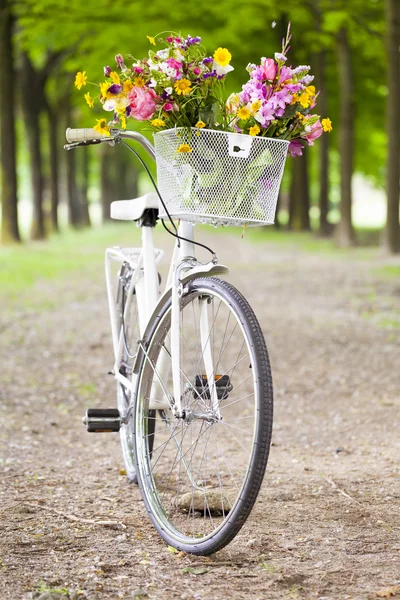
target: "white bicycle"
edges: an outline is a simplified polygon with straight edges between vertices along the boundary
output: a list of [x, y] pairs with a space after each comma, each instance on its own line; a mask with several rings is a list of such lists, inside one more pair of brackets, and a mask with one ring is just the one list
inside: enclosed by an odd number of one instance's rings
[[[85, 420], [88, 431], [119, 431], [125, 468], [129, 480], [138, 482], [148, 514], [158, 532], [168, 544], [184, 552], [201, 555], [212, 554], [229, 543], [243, 526], [255, 502], [262, 483], [267, 463], [272, 432], [273, 396], [271, 370], [263, 334], [252, 308], [236, 288], [219, 278], [229, 270], [219, 263], [215, 254], [209, 263], [203, 265], [195, 257], [195, 243], [192, 223], [182, 220], [174, 233], [176, 241], [165, 289], [161, 294], [157, 266], [164, 253], [153, 245], [153, 229], [157, 222], [160, 201], [162, 211], [168, 211], [157, 191], [136, 199], [112, 202], [111, 217], [136, 222], [142, 229], [142, 248], [112, 248], [106, 249], [106, 276], [114, 356], [113, 373], [117, 382], [117, 409], [88, 409]], [[98, 135], [94, 130], [68, 129], [66, 150], [94, 143], [125, 144], [124, 138], [136, 141], [155, 159], [155, 150], [151, 143], [138, 132], [113, 130], [108, 138]]]

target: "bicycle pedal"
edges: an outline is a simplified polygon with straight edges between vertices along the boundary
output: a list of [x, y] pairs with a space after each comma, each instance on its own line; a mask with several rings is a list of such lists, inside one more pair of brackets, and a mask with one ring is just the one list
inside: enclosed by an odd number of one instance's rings
[[[228, 375], [215, 375], [215, 384], [218, 400], [226, 399], [229, 395], [233, 388]], [[202, 374], [203, 375], [196, 375], [195, 379], [195, 383], [194, 387], [198, 395], [204, 398], [210, 399], [211, 396], [208, 384], [208, 379], [206, 375]]]
[[85, 416], [82, 420], [85, 425], [88, 432], [119, 432], [121, 425], [121, 421], [120, 414], [118, 409], [110, 409], [88, 408]]

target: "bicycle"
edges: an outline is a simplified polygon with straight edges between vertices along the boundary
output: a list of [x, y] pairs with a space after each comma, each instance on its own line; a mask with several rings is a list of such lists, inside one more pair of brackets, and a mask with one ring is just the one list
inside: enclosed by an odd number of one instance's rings
[[[156, 191], [137, 199], [112, 202], [111, 218], [134, 221], [142, 228], [142, 248], [107, 248], [106, 253], [106, 279], [114, 354], [113, 374], [117, 382], [117, 409], [88, 409], [84, 421], [89, 432], [119, 431], [123, 458], [128, 479], [138, 483], [149, 517], [161, 537], [171, 546], [181, 551], [199, 555], [209, 555], [222, 548], [232, 540], [246, 521], [259, 493], [267, 464], [272, 432], [273, 396], [271, 369], [262, 330], [250, 305], [235, 287], [220, 278], [229, 270], [219, 262], [212, 250], [194, 240], [192, 223], [181, 220], [178, 230], [170, 231], [175, 237], [175, 247], [164, 292], [160, 295], [160, 280], [156, 269], [164, 253], [154, 248], [153, 229], [157, 222], [159, 204], [168, 217], [168, 211], [156, 185]], [[67, 129], [67, 149], [99, 143], [125, 144], [139, 159], [149, 172], [144, 162], [124, 139], [129, 139], [139, 143], [153, 160], [156, 156], [154, 146], [138, 132], [113, 130], [107, 139], [93, 130]], [[206, 247], [212, 254], [212, 260], [204, 265], [195, 258], [195, 245]], [[118, 273], [113, 277], [114, 266]]]

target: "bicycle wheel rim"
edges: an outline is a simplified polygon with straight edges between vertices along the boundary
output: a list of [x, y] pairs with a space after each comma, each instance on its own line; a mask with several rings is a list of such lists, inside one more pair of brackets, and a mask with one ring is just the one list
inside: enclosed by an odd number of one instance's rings
[[[265, 428], [265, 419], [260, 419], [260, 414], [264, 412], [259, 375], [257, 348], [253, 343], [248, 321], [233, 300], [231, 286], [217, 280], [196, 280], [190, 291], [182, 300], [181, 333], [185, 330], [188, 310], [193, 313], [195, 322], [199, 315], [195, 315], [194, 302], [210, 304], [208, 311], [213, 317], [210, 338], [216, 338], [219, 351], [217, 364], [222, 376], [229, 374], [232, 391], [218, 401], [223, 419], [209, 423], [202, 419], [195, 419], [189, 424], [177, 421], [168, 413], [168, 424], [164, 423], [164, 430], [157, 423], [157, 442], [150, 461], [146, 427], [146, 423], [155, 372], [158, 379], [157, 364], [161, 353], [165, 354], [170, 328], [170, 308], [166, 307], [151, 337], [138, 382], [135, 416], [136, 433], [135, 437], [137, 468], [140, 483], [147, 510], [160, 533], [172, 546], [197, 553], [198, 548], [216, 546], [218, 537], [232, 538], [245, 521], [260, 487], [267, 459], [270, 433], [266, 443], [260, 431], [260, 421]], [[196, 413], [210, 407], [211, 393], [207, 386], [193, 386], [193, 382], [201, 373], [202, 366], [191, 357], [182, 368], [182, 382], [189, 389], [182, 402], [189, 400], [189, 408]], [[236, 338], [241, 340], [239, 353], [231, 353], [228, 361], [228, 342], [233, 345]], [[251, 392], [240, 393], [243, 381], [251, 382]], [[171, 377], [164, 382], [164, 392], [171, 388]], [[217, 322], [216, 316], [226, 324], [223, 333]], [[185, 340], [188, 356], [194, 348]], [[235, 457], [234, 461], [227, 460], [227, 452]], [[245, 375], [238, 372], [238, 365], [242, 365]], [[254, 473], [258, 468], [257, 483], [254, 482]], [[200, 346], [200, 353], [204, 355], [204, 347]], [[198, 332], [198, 326], [191, 329]]]

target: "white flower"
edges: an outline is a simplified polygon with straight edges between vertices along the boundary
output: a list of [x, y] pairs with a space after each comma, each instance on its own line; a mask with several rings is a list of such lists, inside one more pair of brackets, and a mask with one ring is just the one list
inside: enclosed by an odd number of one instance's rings
[[161, 63], [159, 66], [159, 70], [164, 73], [167, 77], [171, 78], [176, 77], [177, 73], [175, 68], [171, 67], [166, 63]]
[[151, 78], [150, 81], [150, 83], [148, 84], [150, 88], [152, 88], [156, 87], [157, 83], [157, 81], [153, 78]]
[[163, 50], [159, 50], [156, 54], [158, 56], [162, 59], [167, 59], [169, 54], [169, 50], [167, 49], [161, 49]]
[[176, 59], [180, 61], [184, 61], [184, 56], [180, 51], [179, 49], [175, 49], [174, 51], [174, 55]]
[[129, 99], [125, 97], [121, 97], [121, 98], [110, 99], [105, 101], [103, 105], [103, 109], [107, 111], [113, 111], [123, 109], [127, 107], [130, 103]]
[[226, 105], [228, 112], [232, 113], [236, 112], [240, 105], [240, 103], [239, 94], [235, 93], [232, 93], [228, 98], [226, 102]]
[[284, 54], [280, 53], [275, 53], [274, 56], [276, 61], [281, 62], [286, 62], [287, 58]]
[[173, 88], [171, 87], [166, 87], [168, 88], [164, 88], [166, 89], [164, 90], [166, 94], [171, 95], [173, 92]]
[[150, 58], [148, 61], [148, 64], [150, 68], [150, 70], [160, 71], [161, 69], [161, 64], [163, 64], [164, 63], [153, 62]]
[[212, 69], [213, 71], [215, 70], [218, 76], [222, 76], [234, 70], [234, 69], [231, 65], [227, 65], [224, 67], [220, 66], [219, 64], [214, 61], [212, 65]]

